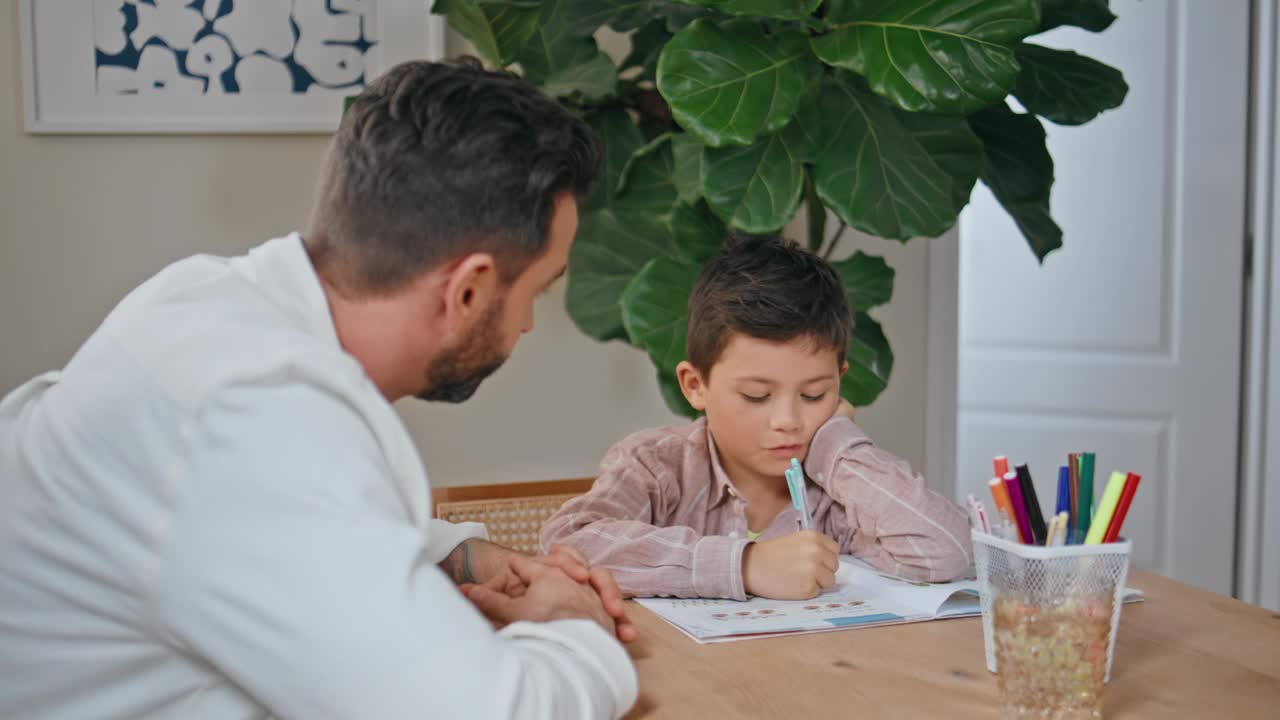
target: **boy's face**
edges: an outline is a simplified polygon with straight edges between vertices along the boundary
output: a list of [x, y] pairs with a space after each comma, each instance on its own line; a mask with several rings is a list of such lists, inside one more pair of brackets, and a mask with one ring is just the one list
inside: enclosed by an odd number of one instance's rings
[[808, 337], [777, 343], [735, 333], [705, 379], [688, 361], [676, 368], [686, 398], [694, 408], [705, 412], [724, 466], [731, 475], [745, 472], [760, 476], [782, 476], [793, 457], [803, 462], [815, 431], [834, 414], [839, 403], [839, 383], [843, 370], [833, 349], [820, 349]]

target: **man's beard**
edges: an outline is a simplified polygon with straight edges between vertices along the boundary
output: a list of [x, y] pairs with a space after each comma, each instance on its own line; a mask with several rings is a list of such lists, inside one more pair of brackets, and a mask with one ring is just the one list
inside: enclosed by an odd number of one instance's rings
[[476, 331], [459, 347], [441, 353], [426, 370], [426, 389], [415, 396], [422, 400], [455, 403], [464, 402], [474, 394], [483, 380], [499, 368], [507, 359], [502, 350], [499, 323], [505, 305], [505, 301], [494, 304], [476, 324]]

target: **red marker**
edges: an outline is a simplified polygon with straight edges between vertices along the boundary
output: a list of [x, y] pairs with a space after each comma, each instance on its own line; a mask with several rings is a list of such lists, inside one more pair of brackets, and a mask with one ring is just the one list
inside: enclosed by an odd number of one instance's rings
[[1007, 456], [996, 456], [993, 461], [994, 473], [994, 477], [1003, 478], [1009, 471], [1009, 464]]
[[1103, 539], [1103, 543], [1114, 543], [1117, 539], [1141, 478], [1137, 473], [1129, 472], [1126, 478], [1125, 484], [1113, 515]]

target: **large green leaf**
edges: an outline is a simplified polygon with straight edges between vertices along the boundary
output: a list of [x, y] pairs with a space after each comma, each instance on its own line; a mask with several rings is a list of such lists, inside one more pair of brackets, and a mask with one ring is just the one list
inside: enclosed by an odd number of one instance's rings
[[822, 83], [820, 92], [812, 93], [802, 100], [792, 121], [782, 130], [782, 134], [789, 148], [802, 162], [812, 163], [821, 157], [834, 139], [824, 135], [827, 119], [823, 117], [821, 103], [823, 95], [831, 83]]
[[1048, 30], [1061, 25], [1070, 25], [1080, 27], [1095, 32], [1100, 32], [1108, 28], [1117, 17], [1109, 10], [1109, 0], [1041, 0], [1041, 31]]
[[1079, 125], [1088, 122], [1102, 112], [1119, 106], [1127, 95], [1128, 87], [1120, 70], [1095, 60], [1070, 51], [1048, 48], [1024, 42], [1017, 48], [1016, 55], [1022, 68], [1015, 83], [1014, 95], [1027, 110], [1058, 124]]
[[729, 144], [748, 144], [757, 136], [781, 129], [790, 120], [809, 85], [818, 75], [818, 64], [807, 46], [806, 36], [801, 31], [785, 30], [768, 36], [756, 23], [737, 22], [718, 25], [709, 19], [699, 19], [675, 35], [662, 51], [658, 63], [657, 86], [669, 104], [675, 120], [709, 146], [718, 147]]
[[572, 22], [566, 11], [568, 0], [546, 0], [542, 3], [535, 30], [529, 41], [516, 57], [524, 71], [524, 77], [538, 84], [543, 84], [555, 74], [565, 71], [572, 67], [595, 62], [600, 53], [594, 40], [574, 33]]
[[981, 178], [1004, 208], [1012, 216], [1039, 261], [1061, 245], [1062, 232], [1050, 215], [1050, 195], [1054, 177], [1053, 161], [1045, 145], [1045, 131], [1035, 115], [1014, 113], [1007, 105], [1001, 104], [987, 109], [970, 117], [969, 123], [984, 145], [984, 162]]
[[675, 179], [675, 168], [671, 133], [661, 135], [635, 151], [627, 164], [622, 170], [615, 203], [627, 211], [647, 213], [660, 222], [666, 221], [679, 200]]
[[528, 7], [512, 4], [473, 3], [466, 0], [437, 0], [431, 9], [433, 13], [445, 16], [450, 26], [466, 38], [475, 48], [479, 55], [493, 65], [504, 67], [514, 61], [536, 30], [540, 11], [536, 6]]
[[631, 31], [645, 24], [654, 16], [654, 0], [565, 0], [564, 12], [570, 30], [573, 34], [583, 37], [590, 37], [602, 26], [607, 25], [620, 32]]
[[582, 332], [598, 340], [625, 339], [626, 335], [621, 312], [620, 299], [628, 284], [646, 263], [655, 258], [669, 255], [674, 251], [669, 229], [645, 213], [619, 213], [611, 208], [584, 214], [569, 257], [565, 309]]
[[543, 82], [543, 88], [546, 93], [554, 97], [568, 97], [578, 93], [588, 100], [601, 99], [615, 94], [617, 89], [617, 71], [612, 61], [603, 53], [597, 52], [591, 59], [583, 63], [552, 71]]
[[634, 152], [644, 144], [644, 140], [638, 128], [624, 109], [617, 107], [613, 107], [588, 114], [586, 120], [596, 132], [603, 146], [602, 164], [597, 189], [584, 208], [588, 210], [613, 206], [624, 169], [630, 161]]
[[856, 80], [846, 77], [833, 84], [823, 93], [821, 109], [826, 122], [824, 136], [831, 139], [831, 144], [817, 160], [814, 175], [816, 190], [821, 199], [850, 226], [876, 236], [902, 240], [917, 236], [937, 236], [954, 224], [957, 213], [954, 203], [953, 180], [944, 172], [910, 131], [903, 126], [885, 101], [860, 87]]
[[1038, 0], [833, 0], [826, 18], [828, 32], [811, 40], [815, 53], [827, 64], [852, 70], [866, 77], [872, 90], [905, 110], [944, 113], [968, 113], [1005, 98], [1019, 69], [1011, 46], [1039, 29]]
[[671, 139], [674, 162], [674, 172], [673, 179], [681, 202], [692, 203], [703, 195], [702, 180], [704, 151], [702, 143], [690, 133], [678, 133]]
[[647, 263], [626, 287], [621, 299], [623, 323], [632, 342], [646, 350], [659, 371], [674, 375], [677, 364], [686, 358], [687, 304], [692, 287], [700, 270], [698, 266], [681, 262], [669, 257], [657, 257]]
[[705, 6], [730, 15], [761, 17], [781, 19], [798, 19], [810, 17], [822, 0], [678, 0], [689, 4]]
[[684, 262], [701, 265], [719, 252], [727, 235], [727, 228], [702, 201], [694, 205], [679, 204], [673, 213], [669, 224], [675, 247], [675, 256]]
[[968, 203], [983, 162], [983, 146], [963, 117], [932, 115], [921, 113], [910, 113], [898, 110], [895, 115], [899, 121], [929, 154], [937, 165], [952, 178], [953, 207], [958, 212]]
[[873, 307], [886, 303], [891, 299], [895, 272], [882, 258], [868, 255], [858, 250], [847, 259], [832, 264], [841, 280], [851, 307], [853, 311], [866, 311]]
[[857, 408], [871, 404], [887, 386], [893, 363], [892, 351], [879, 323], [866, 313], [857, 311], [854, 318], [854, 326], [847, 358], [849, 367], [841, 381], [841, 395]]
[[732, 227], [752, 233], [764, 233], [776, 231], [792, 219], [798, 209], [804, 185], [804, 173], [801, 161], [789, 148], [781, 135], [775, 134], [749, 145], [705, 149], [702, 176], [703, 192], [708, 203], [716, 213]]
[[569, 314], [583, 332], [599, 340], [626, 339], [619, 301], [626, 286], [648, 261], [658, 257], [687, 256], [701, 252], [700, 246], [710, 242], [715, 229], [691, 209], [678, 222], [674, 214], [681, 207], [673, 180], [674, 163], [669, 134], [642, 146], [640, 132], [625, 111], [615, 108], [587, 116], [604, 141], [603, 180], [583, 217], [570, 255], [566, 304]]

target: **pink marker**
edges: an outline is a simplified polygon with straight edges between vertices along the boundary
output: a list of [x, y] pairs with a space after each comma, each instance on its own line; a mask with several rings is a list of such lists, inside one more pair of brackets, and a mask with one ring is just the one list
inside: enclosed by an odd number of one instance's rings
[[1022, 543], [1031, 543], [1033, 536], [1027, 509], [1023, 497], [1019, 480], [1016, 472], [1010, 471], [1003, 476], [1003, 483], [1007, 490]]

